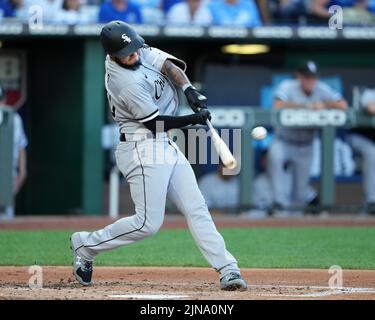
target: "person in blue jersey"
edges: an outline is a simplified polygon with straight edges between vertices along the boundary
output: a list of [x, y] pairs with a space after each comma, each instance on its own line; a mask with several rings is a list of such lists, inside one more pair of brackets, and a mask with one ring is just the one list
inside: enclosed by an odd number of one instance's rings
[[98, 23], [105, 23], [109, 22], [113, 20], [119, 20], [127, 22], [131, 24], [140, 24], [143, 22], [140, 7], [137, 5], [127, 0], [113, 0], [109, 2], [105, 2], [101, 5], [98, 17]]
[[257, 5], [254, 0], [213, 0], [209, 6], [213, 19], [213, 25], [221, 25], [242, 26], [251, 27], [258, 26], [262, 24]]
[[8, 0], [0, 0], [0, 21], [3, 19], [1, 18], [12, 17], [14, 16], [14, 11]]
[[375, 0], [368, 0], [368, 11], [372, 13], [373, 14], [375, 14]]

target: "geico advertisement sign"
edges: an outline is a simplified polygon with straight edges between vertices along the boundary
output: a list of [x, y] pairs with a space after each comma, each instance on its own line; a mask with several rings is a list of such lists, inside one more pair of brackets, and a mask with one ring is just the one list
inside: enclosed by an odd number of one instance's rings
[[347, 116], [345, 112], [338, 110], [322, 110], [318, 111], [308, 110], [282, 110], [280, 113], [280, 124], [284, 126], [325, 126], [329, 125], [334, 126], [340, 126], [345, 125], [347, 120]]
[[221, 127], [240, 127], [244, 125], [246, 119], [245, 114], [243, 110], [233, 108], [233, 109], [227, 108], [229, 109], [219, 108], [212, 108], [210, 110], [212, 117], [212, 123], [214, 126]]

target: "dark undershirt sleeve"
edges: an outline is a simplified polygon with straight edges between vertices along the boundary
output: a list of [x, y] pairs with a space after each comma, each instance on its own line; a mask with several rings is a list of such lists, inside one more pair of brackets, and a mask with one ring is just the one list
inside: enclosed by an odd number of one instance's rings
[[165, 132], [171, 129], [177, 128], [181, 128], [189, 125], [193, 125], [199, 123], [196, 114], [191, 114], [193, 115], [181, 116], [166, 116], [160, 115], [154, 118], [153, 119], [143, 123], [146, 127], [148, 129], [154, 133], [156, 133], [156, 129], [160, 132]]

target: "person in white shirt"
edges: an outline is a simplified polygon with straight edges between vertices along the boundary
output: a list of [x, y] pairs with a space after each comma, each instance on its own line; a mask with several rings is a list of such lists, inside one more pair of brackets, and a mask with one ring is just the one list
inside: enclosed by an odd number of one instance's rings
[[203, 0], [187, 0], [176, 4], [172, 6], [167, 15], [167, 20], [166, 18], [168, 24], [183, 25], [192, 25], [207, 26], [212, 23], [212, 16], [209, 9], [207, 5], [206, 6], [207, 1]]
[[90, 20], [90, 16], [85, 12], [81, 10], [81, 0], [64, 0], [62, 6], [62, 7], [56, 14], [55, 18], [55, 22], [65, 24], [86, 24], [92, 22], [94, 22], [94, 20]]
[[[58, 13], [62, 7], [63, 0], [17, 0], [19, 6], [16, 10], [16, 16], [23, 21], [26, 22], [34, 21], [37, 17], [38, 13], [42, 12], [42, 16], [38, 17], [41, 22], [48, 24], [56, 22], [56, 18]], [[40, 10], [32, 10], [33, 5], [36, 8], [42, 9]]]
[[143, 24], [153, 24], [160, 25], [164, 24], [165, 15], [163, 9], [162, 11], [163, 4], [163, 0], [131, 0], [133, 4], [137, 4], [140, 8], [142, 17]]

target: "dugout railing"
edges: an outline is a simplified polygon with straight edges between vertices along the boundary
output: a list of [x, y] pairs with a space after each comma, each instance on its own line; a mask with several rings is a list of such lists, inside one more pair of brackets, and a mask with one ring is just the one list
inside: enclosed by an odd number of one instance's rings
[[[321, 174], [319, 178], [320, 187], [319, 190], [319, 209], [323, 210], [332, 211], [339, 209], [336, 202], [336, 195], [335, 191], [336, 179], [334, 171], [334, 142], [336, 135], [336, 131], [340, 128], [350, 129], [352, 127], [370, 127], [375, 129], [375, 118], [361, 111], [350, 109], [346, 112], [335, 110], [329, 110], [315, 111], [299, 109], [300, 110], [267, 110], [257, 107], [238, 107], [212, 106], [210, 108], [212, 115], [212, 122], [215, 127], [219, 129], [224, 128], [239, 129], [240, 135], [240, 141], [234, 142], [234, 135], [227, 141], [232, 147], [234, 143], [240, 143], [240, 150], [239, 155], [235, 153], [240, 167], [239, 175], [240, 179], [240, 206], [239, 210], [246, 210], [254, 207], [253, 198], [253, 183], [255, 175], [255, 150], [252, 137], [250, 133], [253, 128], [257, 126], [264, 126], [268, 128], [274, 128], [278, 126], [284, 126], [297, 128], [310, 127], [314, 127], [320, 131], [321, 143]], [[109, 213], [111, 217], [116, 218], [119, 213], [118, 200], [119, 202], [119, 171], [114, 167], [110, 175]], [[362, 205], [359, 203], [356, 210]]]
[[[297, 128], [308, 127], [315, 127], [321, 131], [321, 165], [320, 188], [320, 209], [329, 210], [335, 209], [336, 200], [335, 189], [336, 178], [334, 172], [334, 141], [337, 129], [341, 128], [362, 127], [368, 127], [375, 128], [375, 118], [361, 111], [356, 111], [350, 108], [348, 112], [336, 110], [310, 111], [308, 110], [283, 110], [279, 111], [273, 110], [269, 111], [258, 108], [239, 108], [233, 109], [240, 114], [243, 122], [242, 129], [241, 142], [240, 203], [241, 208], [248, 208], [252, 207], [252, 183], [255, 169], [254, 162], [254, 148], [251, 142], [252, 138], [250, 134], [251, 129], [260, 125], [273, 128], [280, 125]], [[213, 119], [218, 112], [222, 118], [229, 110], [218, 107], [212, 109]]]

